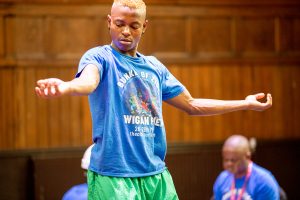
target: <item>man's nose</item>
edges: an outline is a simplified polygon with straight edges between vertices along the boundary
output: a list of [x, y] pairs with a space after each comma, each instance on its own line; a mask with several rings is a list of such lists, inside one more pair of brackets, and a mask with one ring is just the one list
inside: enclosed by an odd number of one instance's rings
[[130, 33], [130, 28], [127, 26], [125, 26], [122, 31], [123, 34], [125, 35], [129, 35]]
[[226, 162], [223, 162], [224, 167], [228, 168], [231, 167], [232, 167], [232, 162], [228, 161], [224, 161]]

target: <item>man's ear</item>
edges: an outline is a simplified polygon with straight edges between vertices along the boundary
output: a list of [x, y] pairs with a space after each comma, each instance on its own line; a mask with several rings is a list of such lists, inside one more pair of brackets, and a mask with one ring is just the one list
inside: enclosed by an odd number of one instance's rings
[[250, 161], [251, 158], [251, 152], [249, 151], [247, 151], [246, 156]]
[[144, 24], [143, 22], [143, 29], [142, 33], [144, 34], [146, 30], [148, 22], [148, 20], [145, 20]]
[[110, 31], [111, 22], [112, 20], [110, 15], [107, 15], [107, 22], [108, 28]]

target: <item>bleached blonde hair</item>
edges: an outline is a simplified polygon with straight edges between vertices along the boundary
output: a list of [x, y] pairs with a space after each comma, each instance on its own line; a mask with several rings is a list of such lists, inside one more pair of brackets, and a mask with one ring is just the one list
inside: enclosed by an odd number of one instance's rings
[[120, 5], [125, 6], [129, 8], [136, 9], [140, 11], [140, 13], [142, 13], [146, 15], [146, 5], [143, 0], [114, 0], [113, 5]]

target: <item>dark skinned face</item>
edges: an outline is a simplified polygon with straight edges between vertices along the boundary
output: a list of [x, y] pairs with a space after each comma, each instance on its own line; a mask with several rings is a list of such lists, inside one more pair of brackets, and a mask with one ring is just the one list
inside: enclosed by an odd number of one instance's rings
[[235, 177], [240, 177], [245, 175], [247, 171], [247, 168], [249, 160], [247, 154], [242, 151], [240, 151], [230, 148], [223, 148], [222, 154], [223, 158], [223, 168], [231, 173], [235, 175]]
[[118, 51], [124, 54], [131, 56], [136, 56], [138, 45], [139, 42], [143, 33], [146, 29], [147, 20], [145, 20], [145, 14], [141, 13], [138, 9], [135, 9], [119, 5], [113, 5], [111, 12], [111, 15], [108, 15], [108, 25], [112, 41], [112, 47]]

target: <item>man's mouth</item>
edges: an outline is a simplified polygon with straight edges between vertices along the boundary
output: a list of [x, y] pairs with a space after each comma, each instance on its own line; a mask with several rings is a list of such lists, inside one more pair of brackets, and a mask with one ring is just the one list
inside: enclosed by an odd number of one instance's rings
[[121, 43], [128, 44], [132, 42], [132, 41], [128, 39], [121, 39], [119, 40]]

